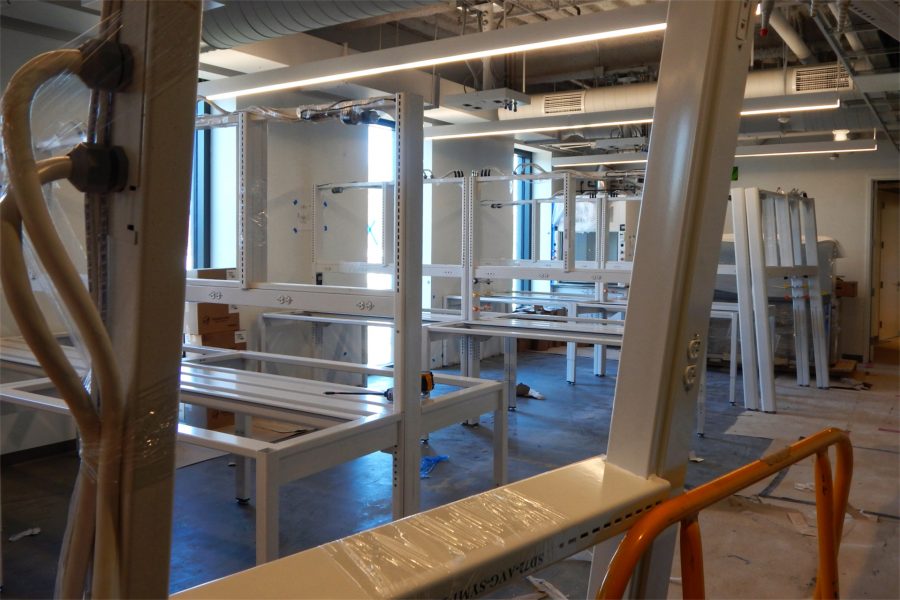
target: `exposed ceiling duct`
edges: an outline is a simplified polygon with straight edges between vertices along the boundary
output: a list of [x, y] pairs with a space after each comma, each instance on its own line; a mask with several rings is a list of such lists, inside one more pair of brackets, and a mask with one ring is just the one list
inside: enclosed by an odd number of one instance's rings
[[429, 0], [355, 1], [305, 0], [301, 2], [286, 0], [258, 0], [250, 2], [229, 2], [218, 8], [205, 12], [203, 18], [202, 41], [215, 49], [227, 49], [246, 44], [327, 27], [404, 11], [445, 1], [441, 0]]
[[[501, 110], [497, 114], [500, 120], [547, 116], [570, 113], [592, 113], [651, 107], [655, 104], [657, 83], [639, 83], [625, 85], [609, 86], [577, 91], [535, 95], [528, 106], [520, 106], [516, 112]], [[846, 71], [837, 63], [753, 72], [749, 74], [746, 85], [745, 98], [758, 98], [794, 95], [817, 92], [845, 92], [853, 89], [853, 85]]]

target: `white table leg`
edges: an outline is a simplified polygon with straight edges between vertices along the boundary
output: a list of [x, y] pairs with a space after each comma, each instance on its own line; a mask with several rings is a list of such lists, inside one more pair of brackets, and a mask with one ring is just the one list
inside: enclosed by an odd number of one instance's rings
[[[494, 412], [493, 446], [494, 470], [494, 483], [498, 486], [504, 485], [508, 479], [508, 427], [509, 385], [502, 387], [499, 396], [499, 405]], [[514, 346], [516, 340], [512, 338], [505, 338], [512, 341]]]
[[730, 356], [729, 373], [730, 377], [729, 400], [732, 406], [736, 405], [737, 366], [738, 330], [739, 330], [738, 319], [738, 313], [732, 311], [731, 318], [730, 345]]
[[261, 564], [276, 559], [279, 553], [279, 485], [274, 458], [265, 453], [261, 453], [257, 455], [256, 466], [256, 563]]
[[[234, 455], [235, 471], [235, 497], [238, 502], [242, 504], [246, 504], [250, 501], [251, 493], [250, 489], [251, 467], [250, 461], [246, 457]], [[252, 419], [249, 415], [236, 413], [235, 416], [235, 436], [247, 437], [252, 430]]]
[[504, 378], [507, 397], [507, 405], [510, 410], [515, 410], [517, 406], [517, 395], [516, 391], [517, 385], [517, 339], [511, 337], [503, 338], [504, 354]]

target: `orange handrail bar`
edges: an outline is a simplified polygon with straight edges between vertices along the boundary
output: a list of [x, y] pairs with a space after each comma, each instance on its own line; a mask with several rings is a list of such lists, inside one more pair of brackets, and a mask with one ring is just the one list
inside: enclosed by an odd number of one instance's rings
[[[852, 448], [847, 432], [836, 428], [828, 428], [763, 458], [660, 504], [634, 523], [617, 549], [602, 585], [596, 596], [598, 600], [618, 599], [622, 597], [638, 562], [658, 535], [672, 525], [681, 522], [681, 560], [683, 593], [685, 598], [704, 598], [703, 567], [698, 514], [703, 509], [812, 455], [816, 454], [815, 477], [819, 556], [815, 598], [838, 598], [837, 557], [848, 500], [853, 463]], [[833, 482], [828, 450], [831, 445], [836, 447], [835, 477]]]

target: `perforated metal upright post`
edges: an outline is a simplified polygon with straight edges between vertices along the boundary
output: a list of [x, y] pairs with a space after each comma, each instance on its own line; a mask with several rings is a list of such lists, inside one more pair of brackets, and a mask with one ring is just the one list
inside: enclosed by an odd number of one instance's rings
[[[692, 434], [701, 358], [704, 352], [731, 172], [752, 40], [752, 2], [714, 2], [687, 0], [670, 3], [660, 73], [639, 231], [628, 309], [608, 446], [608, 463], [642, 476], [658, 475], [669, 480], [674, 494], [682, 490]], [[665, 597], [668, 586], [675, 535], [672, 529], [656, 543], [633, 580], [633, 596]], [[595, 553], [593, 574], [605, 571], [607, 552], [603, 545]], [[598, 586], [600, 577], [594, 577], [590, 587]]]
[[768, 320], [768, 305], [766, 264], [777, 259], [777, 247], [775, 240], [774, 207], [771, 202], [765, 202], [757, 188], [749, 188], [745, 190], [751, 287], [754, 309], [754, 320], [758, 366], [760, 382], [760, 409], [766, 412], [776, 412], [777, 407], [774, 383], [774, 362], [773, 337]]
[[[465, 177], [465, 191], [463, 201], [462, 228], [461, 236], [463, 277], [461, 281], [461, 315], [464, 320], [473, 320], [479, 318], [479, 311], [475, 304], [477, 300], [475, 293], [475, 275], [478, 264], [476, 259], [477, 231], [475, 216], [476, 208], [479, 204], [478, 189], [475, 182], [477, 176], [473, 173]], [[480, 370], [480, 342], [467, 335], [460, 338], [460, 371], [463, 376], [477, 377]]]
[[801, 198], [799, 202], [800, 206], [801, 225], [804, 241], [806, 265], [816, 268], [816, 273], [807, 277], [812, 333], [812, 338], [816, 375], [817, 387], [822, 389], [829, 388], [828, 355], [828, 343], [825, 328], [824, 308], [822, 302], [822, 294], [818, 271], [818, 242], [814, 200], [810, 198]]
[[[797, 381], [798, 385], [809, 386], [809, 316], [807, 306], [808, 293], [807, 282], [807, 276], [794, 275], [790, 277], [792, 306], [793, 311], [795, 338], [795, 357]], [[786, 239], [790, 246], [790, 264], [800, 266], [804, 265], [799, 204], [798, 198], [789, 196], [784, 203], [783, 216], [789, 223], [790, 232]]]
[[[744, 406], [750, 410], [759, 410], [759, 374], [756, 356], [756, 334], [754, 326], [754, 316], [749, 251], [747, 216], [745, 193], [744, 188], [732, 188], [731, 198], [735, 253], [736, 277], [739, 310], [741, 355], [743, 376]], [[732, 351], [732, 363], [737, 359]]]
[[394, 517], [406, 516], [419, 510], [419, 472], [420, 452], [419, 448], [420, 426], [421, 355], [422, 223], [423, 101], [421, 97], [406, 92], [396, 95], [396, 124], [394, 134], [395, 158], [395, 199], [394, 206], [396, 227], [394, 273], [394, 410], [401, 412], [399, 447], [395, 454]]
[[243, 112], [238, 115], [237, 134], [238, 146], [237, 150], [239, 170], [237, 180], [238, 216], [238, 278], [243, 289], [249, 289], [253, 283], [267, 281], [267, 139], [267, 121], [263, 119], [254, 119], [249, 113]]
[[564, 271], [569, 272], [573, 271], [575, 266], [575, 248], [576, 236], [575, 232], [576, 212], [575, 204], [576, 200], [576, 191], [572, 174], [566, 171], [563, 178], [564, 213], [565, 233], [565, 244], [563, 250]]
[[185, 289], [185, 263], [190, 197], [199, 40], [202, 4], [195, 1], [150, 2], [140, 0], [119, 3], [121, 14], [117, 38], [133, 52], [135, 73], [128, 88], [114, 97], [109, 143], [123, 147], [129, 159], [127, 187], [108, 202], [108, 253], [106, 259], [107, 280], [93, 282], [106, 290], [106, 324], [118, 362], [125, 398], [125, 429], [121, 433], [122, 478], [119, 483], [120, 505], [121, 597], [168, 597], [176, 429], [178, 417], [179, 381]]

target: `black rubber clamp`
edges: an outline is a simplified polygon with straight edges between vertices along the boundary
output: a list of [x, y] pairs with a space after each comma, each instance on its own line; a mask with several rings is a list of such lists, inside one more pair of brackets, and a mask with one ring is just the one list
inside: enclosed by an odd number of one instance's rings
[[107, 193], [121, 191], [127, 185], [128, 167], [128, 160], [123, 149], [117, 146], [107, 147], [90, 143], [80, 143], [68, 154], [71, 164], [71, 173], [68, 179], [78, 190], [84, 193]]
[[79, 77], [89, 88], [107, 91], [120, 91], [131, 83], [133, 70], [133, 59], [131, 51], [127, 46], [111, 40], [91, 39], [82, 44], [79, 49], [83, 57]]

